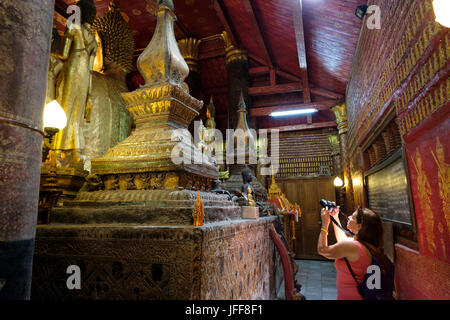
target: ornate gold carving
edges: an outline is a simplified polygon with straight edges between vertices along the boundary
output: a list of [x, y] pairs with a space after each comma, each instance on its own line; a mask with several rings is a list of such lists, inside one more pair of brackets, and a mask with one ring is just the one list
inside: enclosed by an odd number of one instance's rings
[[[417, 179], [416, 183], [418, 191], [419, 203], [421, 209], [422, 215], [425, 228], [425, 232], [423, 235], [427, 240], [428, 244], [428, 248], [431, 253], [435, 254], [436, 249], [436, 245], [434, 239], [434, 220], [432, 208], [431, 203], [431, 193], [432, 195], [431, 187], [428, 180], [426, 172], [422, 169], [422, 158], [417, 148], [416, 153], [415, 160], [411, 157], [414, 167], [417, 173]], [[422, 246], [424, 249], [424, 243], [422, 238]]]
[[234, 61], [247, 61], [248, 59], [247, 55], [248, 57], [247, 51], [235, 48], [230, 39], [226, 31], [225, 31], [221, 34], [225, 44], [225, 49], [226, 55], [225, 60], [226, 58], [226, 64], [228, 64]]
[[199, 73], [199, 66], [198, 62], [199, 56], [199, 46], [201, 42], [202, 41], [194, 38], [186, 38], [178, 41], [178, 45], [179, 49], [185, 60], [188, 65], [190, 72], [195, 72]]
[[436, 139], [436, 155], [430, 147], [431, 153], [436, 164], [438, 168], [438, 181], [440, 196], [441, 196], [442, 206], [448, 231], [450, 231], [450, 165], [445, 160], [445, 154], [443, 146], [440, 141], [438, 136]]
[[332, 153], [332, 155], [335, 155], [340, 154], [340, 145], [339, 136], [336, 134], [331, 134], [333, 135], [328, 135], [328, 139], [331, 147]]
[[166, 174], [164, 182], [164, 189], [175, 189], [179, 184], [179, 178], [177, 174], [173, 173], [169, 173], [167, 174]]
[[337, 105], [330, 109], [334, 112], [334, 113], [336, 117], [336, 121], [338, 125], [338, 130], [340, 135], [341, 134], [346, 133], [348, 130], [347, 116], [346, 105], [344, 102], [343, 104]]
[[113, 190], [117, 190], [119, 187], [118, 180], [117, 176], [113, 175], [108, 175], [103, 178], [104, 186], [106, 191]]

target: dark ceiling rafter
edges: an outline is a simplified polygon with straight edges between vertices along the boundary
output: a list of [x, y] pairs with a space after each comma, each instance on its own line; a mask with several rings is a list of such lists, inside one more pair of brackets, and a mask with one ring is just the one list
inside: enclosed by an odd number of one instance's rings
[[254, 61], [258, 63], [262, 66], [266, 66], [266, 64], [265, 60], [251, 53], [248, 53], [248, 57]]
[[69, 16], [69, 14], [67, 12], [68, 5], [62, 1], [60, 0], [56, 0], [55, 3], [55, 11], [62, 16], [67, 19]]
[[312, 94], [328, 98], [339, 100], [339, 99], [343, 99], [343, 94], [333, 92], [322, 88], [317, 87], [313, 87], [310, 89]]
[[252, 29], [251, 31], [255, 38], [255, 39], [263, 53], [263, 57], [267, 65], [271, 70], [273, 69], [273, 65], [271, 57], [267, 46], [262, 35], [261, 29], [259, 25], [253, 8], [250, 2], [250, 0], [242, 0], [243, 2], [244, 7], [248, 16], [250, 24]]
[[175, 23], [183, 34], [185, 39], [190, 37], [190, 33], [189, 33], [187, 28], [183, 25], [179, 19], [177, 18], [175, 22]]
[[284, 84], [267, 86], [263, 86], [251, 87], [248, 92], [250, 96], [259, 96], [268, 95], [279, 94], [296, 92], [300, 92], [304, 89], [302, 84], [300, 83], [287, 83], [289, 84]]
[[213, 0], [213, 5], [217, 15], [227, 33], [228, 37], [233, 45], [237, 48], [239, 48], [238, 42], [232, 27], [230, 23], [228, 22], [229, 20], [225, 11], [221, 0]]
[[309, 86], [308, 72], [306, 54], [306, 50], [304, 30], [303, 21], [303, 5], [302, 0], [295, 0], [294, 3], [293, 17], [293, 21], [297, 46], [299, 65], [300, 68], [302, 81], [305, 89], [304, 94], [304, 99], [306, 103], [311, 101]]
[[[301, 82], [302, 80], [301, 78], [279, 68], [273, 68], [274, 72], [278, 75], [288, 80], [290, 80], [296, 82]], [[249, 75], [255, 77], [268, 74], [270, 73], [270, 68], [266, 66], [259, 66], [261, 67], [257, 67], [249, 68]]]
[[337, 123], [334, 121], [331, 121], [327, 122], [317, 122], [313, 124], [304, 124], [296, 125], [284, 126], [268, 128], [267, 131], [270, 132], [274, 130], [277, 130], [281, 132], [292, 131], [296, 131], [309, 130], [325, 128], [333, 128], [337, 126]]

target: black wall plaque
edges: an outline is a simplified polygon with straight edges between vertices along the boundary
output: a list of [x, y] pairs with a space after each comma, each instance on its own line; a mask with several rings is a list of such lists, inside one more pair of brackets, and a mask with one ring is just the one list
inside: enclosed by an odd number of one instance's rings
[[383, 220], [392, 222], [395, 224], [403, 226], [407, 225], [412, 227], [411, 210], [409, 199], [408, 182], [401, 152], [401, 149], [383, 163], [371, 170], [366, 175], [366, 182], [369, 208], [381, 215]]

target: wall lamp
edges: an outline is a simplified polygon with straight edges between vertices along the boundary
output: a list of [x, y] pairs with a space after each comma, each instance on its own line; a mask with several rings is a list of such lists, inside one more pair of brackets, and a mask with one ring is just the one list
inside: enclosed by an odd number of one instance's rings
[[340, 177], [336, 177], [333, 182], [335, 187], [342, 187], [343, 185], [343, 181]]
[[434, 0], [433, 3], [433, 7], [436, 18], [436, 22], [447, 28], [450, 28], [450, 1], [448, 0]]

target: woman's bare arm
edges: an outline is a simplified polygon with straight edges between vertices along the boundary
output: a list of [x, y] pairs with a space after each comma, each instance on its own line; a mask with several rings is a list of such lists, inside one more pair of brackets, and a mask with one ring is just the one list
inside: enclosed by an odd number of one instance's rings
[[[347, 236], [344, 231], [341, 230], [338, 226], [333, 223], [334, 232], [337, 242], [352, 240], [352, 237]], [[335, 208], [331, 214], [334, 218], [337, 223], [342, 227], [339, 217], [340, 206], [339, 208], [339, 206]]]
[[[359, 253], [357, 245], [352, 241], [342, 241], [330, 246], [324, 245], [318, 245], [318, 253], [324, 257], [331, 260], [343, 258], [347, 258], [351, 261], [356, 261], [359, 257]], [[322, 237], [324, 233], [321, 233]], [[320, 242], [320, 236], [319, 239]]]
[[322, 209], [321, 214], [322, 226], [318, 241], [317, 247], [318, 253], [328, 259], [332, 259], [347, 258], [351, 261], [357, 260], [359, 256], [358, 246], [352, 241], [341, 241], [333, 245], [329, 246], [327, 241], [328, 229], [330, 221], [330, 214], [327, 207], [326, 209]]

